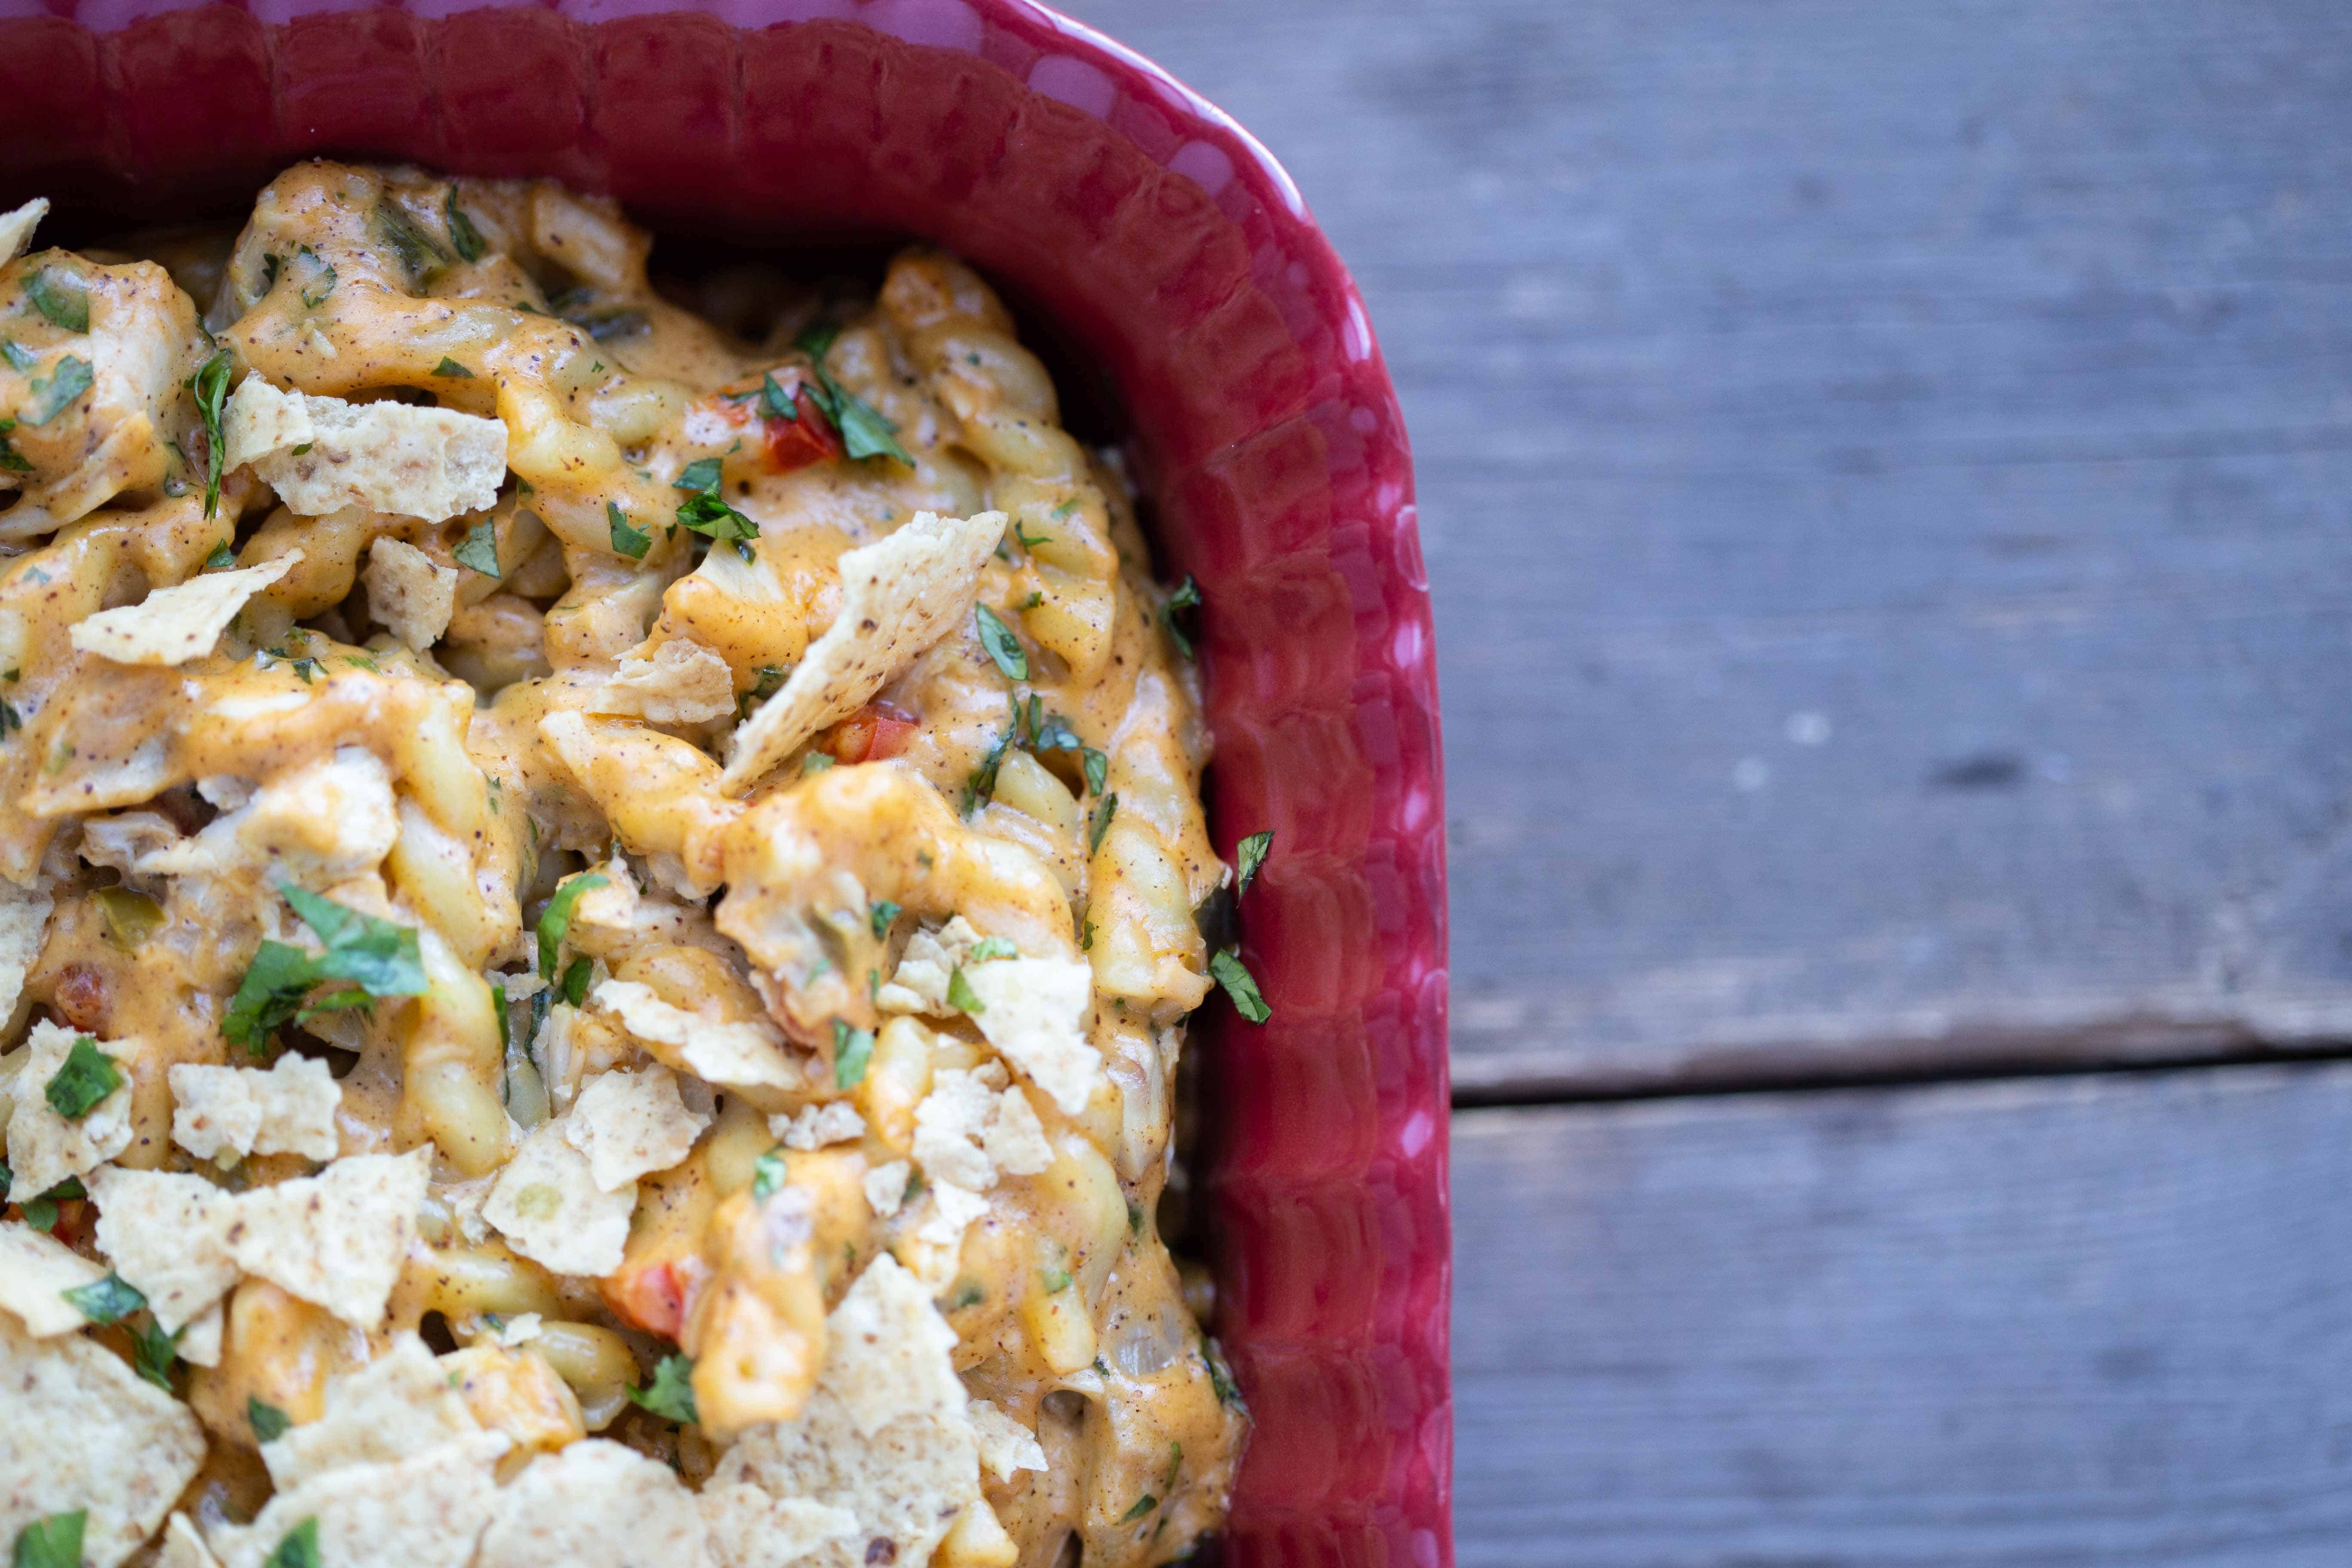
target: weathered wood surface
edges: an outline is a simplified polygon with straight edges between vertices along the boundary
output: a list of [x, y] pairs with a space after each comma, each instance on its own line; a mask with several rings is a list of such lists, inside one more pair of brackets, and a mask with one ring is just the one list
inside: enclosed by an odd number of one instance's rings
[[2338, 1568], [2352, 1547], [2352, 1068], [2327, 1065], [1470, 1112], [1455, 1117], [1457, 1538], [1464, 1568], [1921, 1567], [1931, 1565], [2105, 1568]]
[[2352, 633], [2352, 9], [2334, 0], [1487, 0], [1434, 6], [1417, 0], [1076, 0], [1075, 12], [1160, 60], [1255, 129], [1292, 170], [1362, 283], [1413, 428], [1440, 635], [1451, 793], [1456, 1079], [1470, 1093], [1513, 1095], [2234, 1050], [2352, 1037], [2352, 748], [2343, 744]]

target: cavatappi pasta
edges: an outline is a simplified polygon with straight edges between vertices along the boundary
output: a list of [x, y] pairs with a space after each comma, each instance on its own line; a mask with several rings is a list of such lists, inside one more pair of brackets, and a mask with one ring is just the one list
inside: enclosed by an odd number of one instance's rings
[[0, 1536], [30, 1562], [410, 1568], [532, 1563], [1100, 1565], [1166, 1563], [1219, 1527], [1247, 1417], [1157, 1229], [1184, 1021], [1219, 977], [1251, 1009], [1248, 978], [1202, 935], [1234, 879], [1207, 839], [1197, 787], [1205, 753], [1181, 611], [1153, 582], [1118, 470], [1060, 429], [1055, 388], [986, 285], [949, 257], [909, 249], [865, 300], [741, 268], [668, 299], [647, 283], [648, 237], [562, 187], [309, 163], [271, 184], [234, 240], [170, 235], [131, 253], [24, 251], [41, 203], [0, 224], [0, 1126], [10, 1183], [0, 1233]]

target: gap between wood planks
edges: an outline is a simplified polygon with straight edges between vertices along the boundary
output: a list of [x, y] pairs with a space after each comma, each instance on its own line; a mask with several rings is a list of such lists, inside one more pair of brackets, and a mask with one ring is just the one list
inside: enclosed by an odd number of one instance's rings
[[1601, 1084], [1536, 1078], [1510, 1083], [1454, 1085], [1449, 1103], [1455, 1110], [1614, 1103], [1675, 1099], [1718, 1098], [1741, 1095], [1903, 1088], [2006, 1079], [2146, 1076], [2215, 1068], [2352, 1061], [2352, 1040], [2256, 1047], [2152, 1059], [1981, 1058], [1962, 1063], [1924, 1064], [1915, 1068], [1868, 1068], [1848, 1072], [1711, 1078], [1696, 1076], [1650, 1084]]

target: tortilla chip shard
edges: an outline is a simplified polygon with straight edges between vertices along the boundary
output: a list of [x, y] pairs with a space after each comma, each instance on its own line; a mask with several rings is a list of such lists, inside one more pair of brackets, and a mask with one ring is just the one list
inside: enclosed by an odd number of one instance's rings
[[26, 1527], [55, 1514], [87, 1510], [82, 1562], [90, 1568], [116, 1568], [154, 1532], [204, 1459], [207, 1444], [195, 1416], [186, 1405], [137, 1377], [124, 1360], [94, 1341], [76, 1334], [41, 1341], [26, 1333], [10, 1315], [0, 1312], [0, 1391], [5, 1391], [6, 1418], [0, 1421], [0, 1540], [15, 1541]]
[[740, 795], [814, 733], [852, 714], [915, 658], [971, 614], [982, 570], [1003, 533], [1007, 514], [990, 510], [964, 520], [942, 519], [926, 510], [877, 542], [844, 552], [839, 558], [844, 605], [832, 626], [809, 647], [782, 687], [736, 731], [719, 787]]
[[174, 585], [154, 590], [140, 604], [98, 612], [71, 626], [68, 636], [74, 647], [116, 663], [173, 668], [211, 653], [224, 632], [252, 597], [281, 578], [304, 558], [301, 550], [296, 548], [255, 567], [203, 574]]
[[500, 420], [394, 402], [353, 403], [338, 398], [282, 392], [251, 374], [234, 392], [223, 414], [226, 468], [250, 466], [292, 511], [300, 516], [323, 516], [351, 505], [436, 521], [493, 505], [505, 473], [507, 437]]

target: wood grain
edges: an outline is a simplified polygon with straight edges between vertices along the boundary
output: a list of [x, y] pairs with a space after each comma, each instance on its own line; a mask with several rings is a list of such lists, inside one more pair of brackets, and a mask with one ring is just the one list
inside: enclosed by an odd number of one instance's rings
[[1075, 12], [1167, 64], [1255, 130], [1292, 170], [1362, 283], [1414, 431], [1446, 702], [1454, 915], [1455, 1075], [1473, 1094], [1587, 1092], [2034, 1062], [2197, 1056], [2352, 1038], [2352, 749], [2341, 744], [2352, 630], [2352, 10], [2330, 0], [1486, 0], [1435, 7], [1402, 0], [1078, 0]]
[[1464, 1566], [1923, 1568], [1929, 1564], [2272, 1568], [2342, 1563], [2352, 1527], [2352, 1212], [2342, 1197], [2352, 1180], [2352, 1067], [2135, 1074], [1990, 1086], [1759, 1096], [1471, 1113], [1455, 1117], [1457, 1532]]

